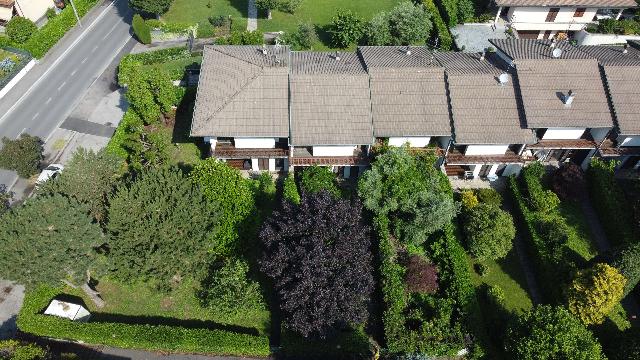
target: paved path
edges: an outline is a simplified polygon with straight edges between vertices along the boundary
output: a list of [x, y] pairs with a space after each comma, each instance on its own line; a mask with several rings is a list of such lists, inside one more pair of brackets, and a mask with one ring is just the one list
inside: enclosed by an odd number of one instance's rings
[[12, 338], [16, 331], [16, 315], [21, 308], [24, 297], [24, 287], [20, 285], [16, 285], [8, 281], [0, 280], [0, 339]]
[[248, 3], [248, 12], [247, 27], [247, 31], [253, 31], [257, 30], [257, 9], [256, 5], [255, 0], [249, 0]]
[[[70, 31], [27, 75], [0, 102], [0, 137], [16, 138], [22, 133], [35, 135], [47, 140], [78, 104], [89, 87], [99, 77], [120, 51], [131, 40], [130, 27], [132, 12], [126, 0], [106, 1], [90, 12], [83, 20], [84, 28], [77, 27]], [[16, 173], [0, 169], [0, 182], [11, 186], [17, 179]]]

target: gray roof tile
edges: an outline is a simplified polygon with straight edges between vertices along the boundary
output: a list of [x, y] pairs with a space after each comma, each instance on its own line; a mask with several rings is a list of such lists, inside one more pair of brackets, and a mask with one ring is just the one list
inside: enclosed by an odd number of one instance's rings
[[640, 66], [640, 50], [633, 47], [628, 47], [625, 54], [625, 48], [622, 46], [579, 46], [578, 49], [597, 59], [601, 65], [626, 66]]
[[[491, 39], [489, 41], [509, 57], [517, 62], [519, 60], [532, 60], [530, 59], [547, 60], [576, 59], [592, 59], [592, 56], [579, 50], [578, 48], [565, 41], [561, 41], [557, 42], [555, 48], [551, 47], [552, 40], [516, 39]], [[561, 57], [557, 59], [552, 56], [552, 52], [556, 48], [560, 48], [562, 51]]]
[[575, 7], [579, 6], [584, 7], [614, 7], [629, 8], [638, 6], [635, 0], [496, 0], [496, 6], [534, 6], [549, 7], [553, 6], [564, 7], [572, 6]]

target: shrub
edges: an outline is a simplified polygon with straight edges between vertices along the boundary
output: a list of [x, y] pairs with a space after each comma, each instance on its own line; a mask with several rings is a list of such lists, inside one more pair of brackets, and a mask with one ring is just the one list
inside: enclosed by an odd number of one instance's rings
[[360, 40], [364, 31], [362, 20], [354, 13], [351, 10], [339, 9], [333, 17], [331, 23], [329, 32], [331, 36], [331, 41], [334, 46], [340, 48], [346, 48]]
[[336, 174], [332, 172], [330, 168], [321, 166], [314, 165], [303, 169], [300, 181], [301, 192], [313, 194], [324, 190], [337, 197], [340, 197], [340, 190], [337, 185], [336, 180], [337, 182]]
[[502, 195], [495, 190], [491, 188], [483, 188], [479, 189], [476, 189], [473, 191], [479, 202], [482, 203], [499, 207], [502, 206], [503, 198], [502, 200]]
[[473, 20], [475, 15], [475, 11], [474, 2], [471, 0], [457, 0], [457, 17], [459, 23], [469, 22]]
[[36, 25], [30, 19], [23, 17], [19, 16], [15, 16], [6, 24], [6, 33], [9, 38], [13, 41], [19, 44], [23, 44], [38, 30]]
[[134, 33], [140, 42], [144, 44], [150, 44], [152, 40], [151, 37], [151, 30], [149, 26], [145, 22], [139, 14], [135, 14], [133, 18], [132, 26]]
[[533, 211], [550, 212], [556, 209], [560, 202], [556, 194], [549, 190], [544, 190], [542, 183], [542, 177], [546, 174], [542, 164], [538, 162], [534, 162], [534, 163], [524, 168], [522, 172], [522, 177], [528, 197], [528, 203]]
[[300, 23], [296, 31], [285, 36], [285, 43], [289, 44], [295, 50], [310, 50], [312, 47], [314, 42], [318, 41], [318, 36], [315, 30], [314, 25], [307, 23]]
[[567, 290], [568, 306], [569, 310], [586, 325], [601, 324], [604, 320], [607, 314], [619, 303], [622, 298], [626, 279], [617, 269], [606, 264], [600, 263], [589, 269], [579, 271]]
[[473, 208], [466, 214], [464, 222], [464, 231], [469, 251], [474, 257], [482, 260], [491, 259], [496, 260], [506, 256], [513, 246], [513, 240], [515, 236], [515, 228], [511, 215], [497, 207], [493, 205], [489, 205], [482, 203]]
[[479, 204], [479, 201], [475, 194], [472, 190], [463, 190], [461, 193], [461, 201], [462, 207], [465, 212], [470, 211]]
[[260, 45], [264, 43], [264, 36], [262, 32], [256, 31], [232, 31], [231, 35], [225, 38], [220, 38], [216, 40], [216, 44], [225, 45]]
[[170, 7], [174, 0], [128, 0], [132, 8], [138, 11], [149, 14], [159, 15], [163, 14], [168, 11]]
[[198, 296], [204, 306], [213, 309], [216, 313], [220, 313], [238, 315], [256, 309], [260, 309], [264, 307], [264, 303], [259, 284], [253, 281], [248, 278], [249, 266], [245, 261], [238, 259], [228, 259], [219, 264], [215, 264], [207, 276], [201, 283], [201, 288], [198, 292]]
[[424, 5], [420, 4], [416, 5], [409, 1], [406, 1], [399, 4], [388, 13], [389, 26], [393, 45], [425, 44], [432, 26], [430, 19], [430, 15], [425, 9]]
[[506, 343], [505, 347], [508, 355], [513, 359], [530, 360], [572, 359], [593, 360], [599, 360], [603, 359], [601, 346], [594, 337], [592, 333], [565, 309], [561, 307], [554, 307], [547, 305], [539, 305], [518, 318], [509, 328], [505, 339]]
[[438, 0], [436, 3], [440, 11], [443, 16], [444, 20], [449, 28], [455, 27], [458, 23], [458, 19], [457, 0]]
[[13, 360], [45, 360], [49, 359], [49, 355], [46, 350], [34, 344], [22, 343], [16, 340], [0, 340], [0, 359]]
[[4, 137], [2, 140], [3, 145], [0, 151], [0, 167], [10, 170], [16, 171], [19, 176], [24, 178], [28, 178], [38, 173], [40, 164], [43, 159], [43, 142], [39, 137], [26, 134], [22, 134], [18, 139], [14, 140]]
[[216, 27], [221, 27], [228, 26], [228, 19], [226, 16], [222, 15], [217, 15], [219, 16], [213, 16], [208, 18], [209, 23], [213, 26]]
[[551, 180], [551, 188], [558, 196], [561, 200], [581, 200], [586, 194], [586, 177], [584, 172], [581, 167], [573, 163], [565, 163], [553, 173]]
[[613, 258], [611, 265], [620, 271], [620, 273], [627, 279], [624, 290], [624, 296], [627, 296], [637, 285], [640, 281], [640, 242], [629, 245], [617, 251]]
[[437, 292], [438, 288], [438, 272], [437, 267], [429, 263], [427, 259], [419, 255], [411, 255], [407, 260], [405, 277], [405, 281], [408, 291], [414, 293], [422, 293], [433, 294]]
[[283, 12], [289, 13], [290, 14], [294, 14], [298, 9], [302, 3], [303, 0], [280, 0], [280, 2], [278, 5], [278, 9]]
[[448, 28], [440, 14], [440, 12], [436, 6], [433, 0], [422, 0], [427, 12], [431, 14], [432, 22], [433, 20], [434, 29], [432, 29], [432, 39], [437, 39], [438, 48], [445, 51], [450, 50], [453, 44], [453, 38], [449, 32]]
[[260, 261], [261, 270], [273, 280], [286, 326], [306, 337], [315, 336], [324, 337], [350, 323], [361, 323], [366, 319], [368, 302], [374, 285], [372, 271], [369, 229], [362, 221], [362, 207], [357, 203], [335, 198], [325, 191], [303, 194], [299, 206], [284, 201], [281, 211], [275, 211], [271, 217], [264, 222], [259, 237], [265, 249]]
[[391, 44], [391, 35], [389, 27], [388, 15], [384, 12], [380, 12], [371, 19], [367, 25], [364, 30], [364, 43], [371, 46], [383, 46]]
[[48, 8], [45, 14], [48, 20], [50, 20], [54, 18], [57, 14], [55, 9], [53, 8]]
[[300, 201], [300, 196], [294, 179], [293, 174], [289, 174], [284, 180], [283, 189], [283, 200], [291, 202], [293, 204], [299, 205]]
[[556, 214], [537, 214], [533, 219], [535, 228], [544, 245], [541, 254], [546, 258], [544, 259], [556, 263], [560, 263], [564, 257], [564, 248], [569, 242], [572, 236], [577, 236], [567, 223], [565, 219]]
[[268, 356], [270, 353], [268, 336], [259, 336], [219, 329], [190, 328], [179, 326], [117, 323], [113, 322], [75, 322], [57, 317], [42, 314], [42, 310], [46, 308], [52, 299], [63, 294], [58, 289], [47, 287], [39, 287], [33, 291], [28, 292], [25, 297], [24, 303], [17, 320], [18, 328], [23, 332], [38, 336], [62, 339], [71, 339], [88, 343], [122, 348], [169, 352], [208, 353], [242, 356]]
[[130, 82], [130, 78], [135, 71], [137, 71], [140, 65], [149, 65], [183, 59], [188, 59], [191, 55], [186, 47], [174, 47], [176, 48], [171, 48], [141, 53], [125, 55], [121, 60], [118, 69], [118, 82], [120, 86], [124, 86]]
[[474, 268], [477, 274], [481, 276], [485, 276], [489, 274], [490, 269], [486, 264], [480, 263], [476, 263], [474, 266]]

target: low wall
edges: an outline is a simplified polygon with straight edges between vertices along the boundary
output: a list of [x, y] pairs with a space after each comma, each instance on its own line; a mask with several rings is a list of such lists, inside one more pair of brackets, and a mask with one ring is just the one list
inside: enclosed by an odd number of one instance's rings
[[[25, 64], [22, 62], [19, 64], [23, 66], [19, 71], [15, 72], [6, 79], [0, 82], [0, 99], [2, 99], [36, 64], [36, 60], [30, 57], [24, 60], [30, 60]], [[5, 84], [3, 87], [3, 83]]]
[[633, 40], [640, 41], [640, 35], [628, 35], [606, 34], [590, 33], [584, 30], [583, 30], [575, 34], [574, 38], [577, 42], [578, 45], [595, 45], [618, 44], [625, 44], [629, 40]]

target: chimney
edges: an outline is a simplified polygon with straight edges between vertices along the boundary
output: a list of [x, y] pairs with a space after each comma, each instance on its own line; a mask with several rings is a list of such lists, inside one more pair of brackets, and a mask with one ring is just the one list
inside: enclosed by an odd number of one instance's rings
[[568, 94], [564, 96], [564, 97], [563, 101], [566, 107], [570, 107], [574, 99], [576, 94], [571, 90], [569, 90]]
[[624, 51], [621, 53], [626, 54], [628, 53], [628, 47], [629, 47], [628, 43], [625, 43], [623, 50]]
[[267, 50], [265, 45], [263, 43], [261, 50], [261, 51], [263, 55], [267, 55]]
[[404, 48], [404, 53], [408, 56], [410, 56], [412, 52], [411, 51], [410, 46], [406, 46], [405, 50]]
[[482, 54], [481, 52], [480, 60], [483, 61], [485, 60], [486, 50], [487, 49], [483, 49]]
[[557, 41], [555, 37], [552, 40], [551, 44], [550, 45], [551, 48], [555, 48], [555, 47], [557, 43]]
[[336, 61], [340, 61], [341, 57], [340, 59], [340, 55], [339, 51], [336, 51], [335, 54], [334, 58]]

